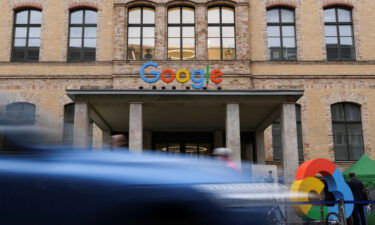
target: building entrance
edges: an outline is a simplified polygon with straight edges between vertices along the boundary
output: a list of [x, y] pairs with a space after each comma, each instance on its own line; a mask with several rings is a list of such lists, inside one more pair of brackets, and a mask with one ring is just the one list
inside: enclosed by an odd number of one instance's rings
[[153, 143], [153, 147], [156, 151], [171, 152], [178, 153], [182, 153], [194, 156], [204, 155], [208, 156], [211, 155], [213, 147], [213, 134], [210, 132], [153, 132], [152, 137]]

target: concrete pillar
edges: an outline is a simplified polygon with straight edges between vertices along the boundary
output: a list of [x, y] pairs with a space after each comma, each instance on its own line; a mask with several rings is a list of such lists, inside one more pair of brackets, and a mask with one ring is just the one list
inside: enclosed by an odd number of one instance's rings
[[264, 144], [265, 146], [264, 137], [264, 130], [258, 130], [260, 131], [256, 131], [256, 152], [257, 160], [256, 158], [257, 164], [265, 164], [265, 151]]
[[206, 15], [207, 13], [206, 4], [198, 4], [195, 11], [195, 15], [196, 33], [196, 44], [197, 42], [196, 50], [196, 59], [199, 60], [206, 60], [207, 58], [207, 30]]
[[86, 102], [75, 102], [74, 114], [74, 118], [73, 139], [73, 146], [76, 148], [84, 148], [88, 147], [89, 143], [90, 129], [89, 108], [88, 103]]
[[241, 151], [240, 130], [240, 120], [239, 103], [227, 103], [226, 108], [226, 147], [230, 148], [233, 152], [233, 159], [237, 161], [241, 161]]
[[150, 150], [152, 149], [152, 131], [148, 130], [144, 130], [143, 133], [143, 149]]
[[138, 102], [132, 102], [131, 104], [130, 102], [129, 115], [129, 149], [133, 151], [142, 151], [143, 147], [143, 116], [142, 103]]
[[158, 60], [166, 60], [167, 58], [167, 20], [166, 22], [167, 16], [166, 8], [165, 4], [157, 4], [155, 11], [156, 11], [155, 26], [155, 59]]
[[224, 146], [223, 139], [223, 132], [221, 131], [214, 131], [214, 148], [224, 147], [222, 146]]
[[286, 184], [293, 182], [294, 178], [295, 178], [295, 174], [299, 166], [298, 152], [297, 137], [296, 120], [295, 103], [283, 103], [282, 105], [281, 114], [280, 119], [281, 117], [281, 134], [283, 154], [284, 179]]
[[102, 130], [102, 149], [109, 149], [110, 147], [110, 138], [111, 134], [110, 130]]

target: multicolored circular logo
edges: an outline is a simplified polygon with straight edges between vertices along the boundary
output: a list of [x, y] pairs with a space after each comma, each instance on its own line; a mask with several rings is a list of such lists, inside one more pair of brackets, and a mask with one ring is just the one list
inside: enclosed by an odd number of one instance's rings
[[[326, 183], [329, 192], [332, 193], [336, 200], [353, 201], [353, 195], [351, 190], [345, 181], [342, 174], [335, 164], [326, 159], [320, 158], [307, 161], [300, 166], [296, 174], [296, 178], [291, 187], [292, 196], [291, 201], [300, 202], [310, 201], [309, 197], [311, 194], [320, 195], [324, 192], [324, 188]], [[339, 210], [338, 203], [333, 206], [323, 206], [323, 207], [316, 205], [297, 205], [293, 207], [300, 216], [307, 217], [308, 219], [317, 220], [321, 219], [323, 209], [324, 219], [329, 213], [333, 212], [338, 213]], [[353, 204], [345, 204], [345, 211], [347, 219], [352, 213], [354, 208]], [[316, 174], [321, 174], [325, 181], [325, 185], [320, 179], [316, 178]], [[304, 192], [307, 195], [299, 195]], [[296, 193], [295, 197], [292, 193]]]

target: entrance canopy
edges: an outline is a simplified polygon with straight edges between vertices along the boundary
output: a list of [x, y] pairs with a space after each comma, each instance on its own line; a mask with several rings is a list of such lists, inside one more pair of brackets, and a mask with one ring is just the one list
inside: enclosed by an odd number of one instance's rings
[[241, 130], [249, 131], [258, 129], [267, 126], [280, 115], [279, 110], [281, 104], [287, 102], [291, 103], [295, 102], [303, 95], [303, 91], [296, 90], [290, 91], [283, 91], [235, 90], [231, 91], [227, 90], [204, 90], [200, 91], [184, 90], [67, 90], [68, 96], [75, 102], [87, 102], [90, 106], [112, 131], [126, 131], [129, 127], [129, 107], [130, 103], [141, 102], [143, 106], [143, 128], [152, 130], [165, 131], [179, 130], [179, 131], [220, 130], [225, 130], [225, 116], [227, 103], [238, 103], [240, 106], [240, 118]]

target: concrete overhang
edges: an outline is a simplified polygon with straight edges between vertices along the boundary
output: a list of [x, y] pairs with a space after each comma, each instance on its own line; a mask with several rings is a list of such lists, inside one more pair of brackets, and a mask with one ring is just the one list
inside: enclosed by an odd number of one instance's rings
[[143, 107], [144, 129], [165, 131], [174, 130], [184, 131], [205, 130], [221, 130], [225, 129], [225, 110], [226, 103], [235, 102], [240, 104], [240, 116], [241, 130], [251, 131], [257, 129], [260, 125], [265, 126], [264, 121], [269, 120], [270, 115], [274, 115], [282, 103], [289, 102], [296, 102], [305, 93], [301, 90], [99, 90], [84, 89], [80, 90], [67, 90], [67, 95], [74, 101], [87, 101], [90, 105], [106, 122], [110, 126], [113, 131], [127, 131], [129, 124], [129, 103], [134, 102], [143, 102]]

